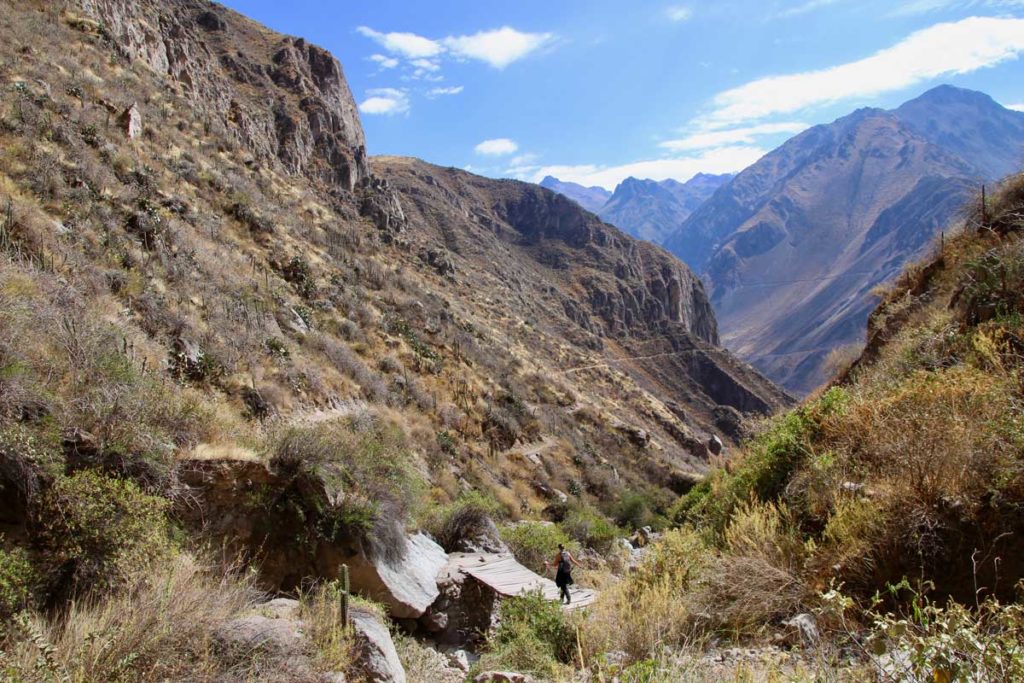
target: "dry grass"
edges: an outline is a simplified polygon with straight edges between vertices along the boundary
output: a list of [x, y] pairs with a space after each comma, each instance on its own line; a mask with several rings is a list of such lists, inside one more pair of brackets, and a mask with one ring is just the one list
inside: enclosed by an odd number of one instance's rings
[[248, 662], [223, 661], [218, 655], [215, 633], [218, 626], [252, 605], [258, 596], [251, 576], [202, 564], [184, 554], [172, 562], [138, 576], [119, 595], [106, 600], [73, 602], [59, 619], [48, 620], [38, 614], [21, 617], [16, 636], [6, 644], [0, 662], [13, 679], [27, 683], [61, 681], [224, 680], [225, 675], [243, 681]]

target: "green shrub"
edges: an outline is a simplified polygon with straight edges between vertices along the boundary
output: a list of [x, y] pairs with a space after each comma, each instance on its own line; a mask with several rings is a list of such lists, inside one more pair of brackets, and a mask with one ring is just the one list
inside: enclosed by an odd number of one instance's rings
[[404, 550], [404, 522], [416, 513], [422, 497], [423, 482], [415, 467], [405, 434], [399, 425], [372, 414], [362, 414], [343, 419], [287, 428], [271, 437], [269, 448], [273, 466], [299, 477], [310, 475], [322, 479], [329, 491], [343, 495], [344, 506], [323, 506], [324, 500], [318, 503], [317, 533], [328, 539], [357, 535], [369, 542], [371, 552], [394, 558]]
[[[0, 549], [0, 638], [4, 632], [4, 626], [15, 614], [27, 608], [30, 604], [38, 581], [38, 577], [26, 551], [22, 548], [15, 547], [9, 550]], [[0, 536], [0, 544], [4, 538]]]
[[[909, 606], [900, 614], [880, 611], [881, 598], [876, 595], [875, 604], [863, 615], [871, 625], [866, 635], [859, 632], [856, 636], [876, 658], [880, 679], [915, 681], [1001, 681], [1024, 680], [1024, 606], [1018, 603], [1003, 605], [991, 597], [971, 609], [954, 601], [940, 604], [917, 592], [905, 581], [886, 587], [891, 596], [910, 595]], [[847, 622], [847, 614], [856, 611], [855, 601], [834, 587], [822, 596], [824, 613], [838, 622], [848, 634], [856, 627]]]
[[617, 538], [624, 536], [625, 532], [592, 508], [581, 507], [571, 510], [559, 525], [568, 536], [582, 545], [593, 549], [603, 554], [609, 551]]
[[527, 567], [537, 572], [544, 572], [544, 562], [552, 560], [557, 552], [558, 545], [562, 544], [573, 553], [578, 553], [580, 549], [578, 544], [571, 540], [562, 529], [551, 523], [528, 521], [504, 526], [501, 530], [501, 537], [510, 548], [517, 559]]
[[626, 491], [622, 496], [615, 508], [615, 517], [616, 523], [628, 529], [639, 529], [646, 526], [657, 526], [656, 521], [655, 504], [647, 494], [633, 491]]
[[133, 482], [108, 477], [86, 469], [69, 477], [58, 478], [42, 499], [38, 516], [40, 528], [38, 536], [42, 552], [42, 563], [51, 577], [58, 575], [70, 578], [70, 584], [75, 590], [109, 589], [120, 585], [133, 574], [153, 564], [167, 560], [174, 552], [169, 525], [165, 513], [169, 501], [143, 493]]
[[527, 673], [547, 679], [555, 679], [562, 665], [572, 663], [576, 647], [575, 628], [559, 604], [545, 599], [539, 591], [508, 599], [501, 604], [499, 624], [489, 642], [489, 651], [482, 659], [481, 664], [488, 667], [504, 668]]
[[811, 442], [825, 420], [840, 414], [845, 410], [849, 400], [848, 392], [839, 388], [832, 388], [817, 400], [790, 412], [775, 421], [770, 428], [747, 444], [743, 457], [728, 469], [717, 469], [677, 501], [669, 513], [676, 523], [691, 523], [699, 527], [705, 527], [715, 535], [720, 536], [737, 506], [745, 503], [753, 497], [764, 502], [775, 500], [781, 495], [792, 475], [812, 452]]
[[448, 552], [453, 552], [461, 539], [472, 537], [475, 533], [490, 526], [493, 519], [504, 512], [500, 504], [492, 498], [476, 491], [465, 491], [455, 501], [448, 505], [436, 508], [428, 518], [424, 520], [424, 526]]

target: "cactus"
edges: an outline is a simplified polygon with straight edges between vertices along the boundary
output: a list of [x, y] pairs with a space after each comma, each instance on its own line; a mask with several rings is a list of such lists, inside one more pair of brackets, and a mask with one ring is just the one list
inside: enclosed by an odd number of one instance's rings
[[348, 629], [350, 625], [350, 587], [349, 568], [347, 564], [343, 564], [341, 570], [341, 617], [344, 628]]

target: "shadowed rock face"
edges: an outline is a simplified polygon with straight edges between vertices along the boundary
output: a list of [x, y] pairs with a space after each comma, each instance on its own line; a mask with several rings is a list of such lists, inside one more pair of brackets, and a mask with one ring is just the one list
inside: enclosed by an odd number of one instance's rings
[[286, 171], [304, 176], [350, 192], [367, 176], [364, 137], [355, 104], [339, 63], [330, 53], [299, 38], [282, 37], [225, 8], [200, 0], [180, 0], [170, 3], [147, 0], [78, 0], [82, 12], [103, 24], [120, 52], [129, 59], [140, 61], [154, 71], [169, 76], [195, 105], [196, 113], [210, 123], [225, 126], [258, 161], [279, 163]]
[[[702, 284], [686, 266], [659, 247], [629, 237], [562, 196], [535, 185], [509, 180], [494, 180], [408, 158], [380, 157], [372, 159], [374, 172], [387, 180], [401, 198], [408, 224], [406, 236], [415, 250], [447, 251], [457, 277], [451, 284], [467, 296], [479, 292], [501, 315], [525, 318], [538, 331], [590, 350], [601, 350], [612, 366], [625, 371], [655, 395], [680, 406], [688, 424], [698, 431], [714, 429], [716, 407], [725, 405], [747, 414], [769, 413], [791, 400], [749, 367], [718, 347], [717, 325]], [[661, 425], [692, 453], [703, 448], [692, 435]]]

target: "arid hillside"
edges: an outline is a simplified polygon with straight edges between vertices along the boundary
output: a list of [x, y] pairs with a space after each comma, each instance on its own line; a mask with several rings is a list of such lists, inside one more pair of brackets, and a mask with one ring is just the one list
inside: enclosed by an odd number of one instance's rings
[[[35, 497], [77, 471], [99, 469], [179, 502], [201, 496], [203, 461], [280, 467], [290, 428], [375, 423], [374, 439], [357, 447], [385, 453], [344, 467], [345, 500], [370, 518], [415, 526], [417, 511], [475, 489], [490, 495], [512, 516], [532, 516], [569, 500], [611, 512], [624, 495], [641, 495], [650, 514], [658, 514], [706, 468], [710, 451], [735, 443], [751, 422], [789, 403], [788, 396], [718, 347], [717, 327], [701, 284], [683, 264], [656, 247], [635, 241], [555, 193], [522, 183], [490, 180], [412, 160], [366, 158], [362, 129], [340, 65], [330, 54], [300, 39], [280, 36], [220, 6], [196, 0], [169, 3], [86, 0], [63, 8], [42, 2], [7, 3], [0, 24], [0, 73], [6, 90], [0, 113], [1, 248], [0, 410], [9, 464], [3, 515], [8, 539], [32, 537]], [[211, 525], [211, 515], [179, 510], [182, 523]], [[349, 444], [316, 457], [349, 459]], [[295, 465], [331, 470], [321, 461]]]

